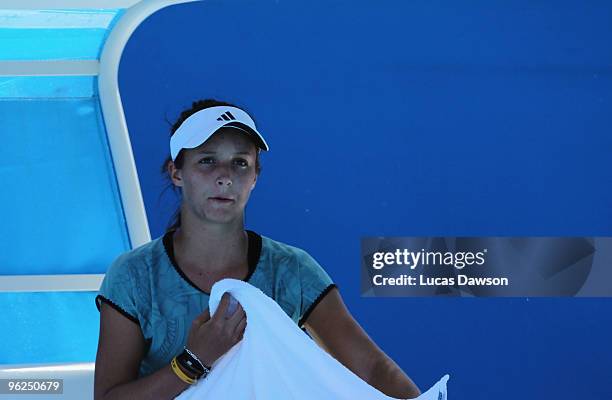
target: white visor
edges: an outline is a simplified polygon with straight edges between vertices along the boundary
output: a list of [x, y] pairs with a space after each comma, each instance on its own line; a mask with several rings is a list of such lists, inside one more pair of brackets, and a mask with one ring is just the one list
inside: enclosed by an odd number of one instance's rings
[[215, 106], [198, 111], [186, 119], [179, 127], [171, 137], [170, 142], [171, 159], [174, 161], [182, 149], [189, 149], [197, 147], [203, 143], [208, 139], [219, 129], [223, 127], [229, 127], [237, 129], [249, 135], [253, 140], [257, 146], [265, 151], [270, 150], [263, 137], [257, 130], [254, 122], [250, 116], [244, 111], [238, 108], [229, 106]]

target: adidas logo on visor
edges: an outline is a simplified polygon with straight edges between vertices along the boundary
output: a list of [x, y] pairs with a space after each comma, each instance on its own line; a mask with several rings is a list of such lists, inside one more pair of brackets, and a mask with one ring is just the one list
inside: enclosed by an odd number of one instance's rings
[[224, 113], [219, 117], [218, 116], [217, 121], [221, 121], [223, 120], [228, 121], [232, 121], [237, 119], [228, 111]]

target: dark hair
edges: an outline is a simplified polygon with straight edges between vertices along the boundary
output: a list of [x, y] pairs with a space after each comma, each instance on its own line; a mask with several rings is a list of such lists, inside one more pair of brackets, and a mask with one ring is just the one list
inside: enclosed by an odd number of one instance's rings
[[[217, 106], [229, 106], [244, 109], [233, 104], [213, 99], [196, 100], [192, 103], [192, 107], [181, 112], [179, 117], [170, 129], [171, 137], [185, 120], [197, 112], [204, 109]], [[168, 184], [165, 190], [169, 187], [176, 191], [176, 188], [168, 174], [168, 166], [172, 161], [171, 156], [168, 156], [162, 164], [161, 171], [162, 175], [168, 180]], [[176, 230], [181, 225], [180, 214], [180, 205], [175, 212], [165, 232]], [[182, 149], [178, 154], [174, 162], [176, 168], [181, 169], [183, 166], [184, 156], [184, 152]], [[260, 151], [257, 147], [255, 166], [256, 174], [259, 175], [262, 169], [259, 156]]]

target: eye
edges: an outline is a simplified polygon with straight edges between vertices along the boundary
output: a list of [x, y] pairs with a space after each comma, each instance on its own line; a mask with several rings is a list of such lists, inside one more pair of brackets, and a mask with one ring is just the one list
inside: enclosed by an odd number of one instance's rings
[[237, 165], [241, 167], [247, 167], [248, 165], [248, 161], [244, 159], [240, 158], [238, 159], [234, 159], [234, 165]]

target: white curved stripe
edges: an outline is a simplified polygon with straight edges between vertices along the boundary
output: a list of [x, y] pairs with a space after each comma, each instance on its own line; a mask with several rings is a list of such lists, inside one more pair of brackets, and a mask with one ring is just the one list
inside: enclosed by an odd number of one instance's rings
[[98, 291], [105, 274], [70, 274], [68, 275], [22, 275], [0, 276], [0, 292], [46, 292], [69, 291]]
[[123, 108], [118, 86], [118, 72], [120, 59], [125, 46], [130, 37], [137, 27], [148, 17], [157, 11], [170, 5], [190, 2], [198, 0], [152, 0], [141, 2], [128, 9], [115, 25], [105, 43], [100, 60], [99, 85], [100, 100], [114, 163], [129, 234], [132, 247], [136, 247], [151, 240], [143, 199], [141, 192]]
[[99, 64], [98, 60], [56, 60], [46, 61], [29, 60], [25, 61], [0, 61], [0, 76], [93, 76], [98, 75], [99, 69]]
[[[63, 363], [59, 364], [22, 364], [4, 365], [0, 370], [0, 374], [10, 373], [15, 374], [46, 373], [49, 372], [53, 373], [60, 372], [93, 372], [95, 367], [95, 363]], [[18, 377], [14, 377], [15, 379], [19, 379]]]

